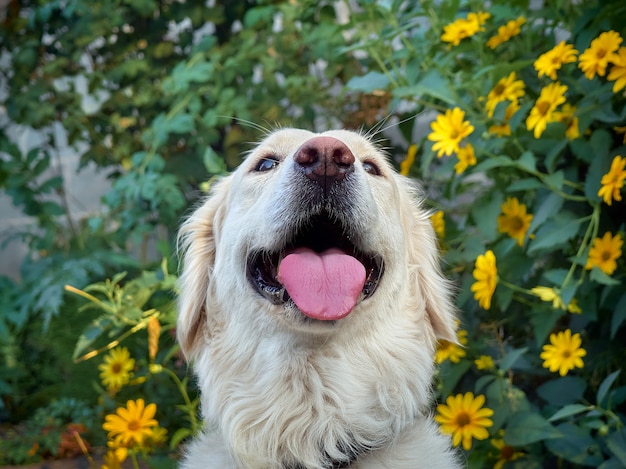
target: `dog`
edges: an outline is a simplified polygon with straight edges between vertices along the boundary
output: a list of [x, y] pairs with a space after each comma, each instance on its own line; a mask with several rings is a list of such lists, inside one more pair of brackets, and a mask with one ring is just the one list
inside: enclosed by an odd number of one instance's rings
[[236, 170], [213, 185], [209, 195], [180, 227], [179, 242], [182, 260], [177, 337], [185, 358], [192, 363], [200, 390], [204, 429], [186, 448], [182, 469], [355, 469], [450, 468], [461, 467], [448, 437], [441, 434], [432, 418], [432, 380], [437, 339], [456, 341], [455, 312], [450, 299], [451, 286], [440, 271], [436, 237], [416, 184], [394, 171], [380, 148], [365, 135], [344, 129], [317, 133], [285, 127], [270, 133], [252, 150]]

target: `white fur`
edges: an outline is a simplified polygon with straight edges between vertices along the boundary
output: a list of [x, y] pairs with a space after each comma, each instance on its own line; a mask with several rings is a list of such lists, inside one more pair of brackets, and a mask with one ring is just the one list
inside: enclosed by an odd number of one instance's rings
[[[435, 236], [426, 212], [419, 206], [418, 193], [409, 180], [395, 173], [378, 148], [365, 137], [349, 131], [331, 131], [323, 134], [343, 141], [357, 159], [346, 190], [346, 202], [341, 211], [360, 237], [362, 248], [378, 254], [384, 259], [385, 272], [375, 293], [357, 304], [349, 315], [332, 326], [322, 321], [302, 321], [302, 314], [294, 306], [274, 305], [256, 292], [246, 277], [246, 261], [251, 251], [277, 247], [306, 213], [307, 195], [292, 158], [299, 146], [317, 134], [302, 130], [281, 129], [266, 137], [235, 172], [216, 184], [211, 194], [183, 225], [180, 236], [184, 260], [179, 308], [178, 338], [185, 356], [191, 361], [200, 387], [205, 429], [186, 449], [184, 469], [283, 469], [296, 462], [307, 469], [324, 469], [324, 454], [339, 460], [343, 454], [337, 442], [350, 442], [374, 449], [364, 452], [350, 465], [351, 469], [451, 468], [460, 467], [447, 437], [441, 435], [432, 420], [430, 394], [436, 338], [455, 340], [454, 311], [449, 299], [450, 286], [440, 274]], [[270, 155], [281, 160], [278, 167], [260, 173], [252, 170], [260, 159]], [[372, 175], [363, 170], [363, 161], [375, 163], [381, 174]]]

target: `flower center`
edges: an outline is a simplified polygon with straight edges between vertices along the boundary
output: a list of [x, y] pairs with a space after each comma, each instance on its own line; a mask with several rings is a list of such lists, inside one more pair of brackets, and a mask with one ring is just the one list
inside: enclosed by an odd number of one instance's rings
[[565, 350], [563, 351], [562, 352], [562, 358], [566, 359], [570, 358], [572, 354], [570, 350]]
[[545, 116], [547, 114], [550, 107], [550, 103], [546, 101], [541, 101], [537, 103], [536, 102], [536, 107], [540, 114]]
[[601, 255], [601, 259], [604, 261], [608, 261], [611, 257], [611, 253], [607, 251], [603, 251]]
[[129, 421], [127, 426], [129, 431], [133, 431], [134, 432], [139, 430], [141, 426], [139, 421], [135, 420], [130, 420], [132, 421]]
[[497, 96], [502, 96], [504, 92], [505, 88], [505, 86], [501, 84], [498, 84], [494, 89], [494, 94]]
[[599, 48], [597, 52], [597, 58], [601, 59], [602, 58], [607, 54], [607, 51], [603, 48]]
[[522, 230], [524, 225], [522, 220], [519, 216], [515, 216], [511, 218], [510, 225], [512, 230], [514, 231], [518, 231]]
[[112, 374], [118, 374], [121, 372], [122, 368], [121, 364], [119, 363], [114, 363], [113, 365], [112, 363], [111, 370]]
[[464, 427], [469, 424], [471, 420], [469, 416], [466, 412], [461, 412], [457, 415], [456, 422], [459, 427]]
[[514, 452], [513, 448], [511, 446], [505, 445], [501, 450], [501, 458], [505, 460], [509, 460], [512, 459]]

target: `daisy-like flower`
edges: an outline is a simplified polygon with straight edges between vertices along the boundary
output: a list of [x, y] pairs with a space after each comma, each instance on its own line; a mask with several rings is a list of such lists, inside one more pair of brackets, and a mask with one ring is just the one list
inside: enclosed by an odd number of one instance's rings
[[560, 111], [554, 111], [553, 116], [554, 121], [561, 122], [566, 125], [566, 136], [569, 140], [573, 140], [581, 136], [580, 135], [578, 124], [579, 124], [578, 118], [575, 114], [577, 108], [568, 103], [565, 103]]
[[555, 47], [539, 56], [533, 64], [535, 69], [538, 73], [538, 77], [547, 76], [553, 80], [557, 80], [557, 72], [563, 64], [572, 63], [576, 61], [578, 51], [571, 45], [562, 40], [561, 42], [555, 46]]
[[525, 95], [524, 84], [522, 80], [517, 80], [517, 76], [515, 72], [511, 72], [509, 75], [499, 80], [494, 87], [489, 93], [487, 97], [486, 108], [488, 112], [488, 116], [492, 117], [498, 103], [508, 100], [513, 103], [517, 103], [519, 98]]
[[135, 362], [130, 356], [128, 349], [124, 347], [116, 347], [109, 352], [104, 358], [104, 363], [99, 365], [100, 377], [104, 386], [110, 391], [118, 390], [123, 386], [128, 383], [131, 377]]
[[584, 364], [582, 359], [586, 354], [586, 350], [581, 347], [582, 341], [579, 333], [572, 335], [570, 328], [565, 331], [550, 335], [550, 344], [544, 345], [540, 358], [544, 360], [543, 367], [548, 369], [552, 372], [558, 372], [561, 376], [565, 376], [569, 371], [575, 368], [583, 368]]
[[154, 403], [149, 404], [146, 406], [143, 399], [138, 399], [135, 401], [131, 400], [127, 401], [126, 408], [122, 407], [117, 409], [115, 414], [110, 414], [105, 417], [105, 422], [102, 428], [107, 431], [109, 439], [114, 439], [118, 442], [120, 446], [130, 447], [135, 445], [142, 446], [146, 438], [150, 438], [153, 433], [152, 427], [156, 427], [158, 423], [154, 418], [157, 409]]
[[531, 289], [531, 291], [535, 296], [539, 297], [542, 301], [551, 302], [554, 309], [566, 310], [571, 313], [579, 314], [582, 312], [579, 307], [576, 299], [572, 299], [567, 307], [565, 305], [558, 289], [551, 287], [539, 286]]
[[584, 73], [586, 78], [590, 80], [594, 78], [596, 74], [600, 76], [604, 76], [609, 63], [619, 62], [620, 58], [616, 52], [619, 48], [622, 41], [621, 36], [615, 31], [602, 32], [598, 37], [593, 40], [590, 45], [579, 57], [579, 67]]
[[493, 368], [494, 366], [494, 361], [492, 357], [488, 355], [481, 355], [478, 359], [474, 360], [474, 363], [478, 370], [488, 370]]
[[497, 274], [496, 259], [493, 251], [489, 250], [483, 255], [479, 255], [476, 260], [473, 275], [476, 281], [472, 284], [471, 289], [474, 293], [474, 297], [483, 309], [488, 310], [491, 305], [491, 300], [496, 288], [497, 280]]
[[612, 200], [621, 201], [622, 199], [620, 191], [624, 186], [624, 182], [626, 178], [626, 159], [618, 155], [613, 158], [609, 172], [604, 175], [601, 180], [601, 187], [598, 193], [598, 196], [603, 197], [605, 203], [612, 205]]
[[498, 231], [507, 234], [512, 238], [516, 240], [519, 246], [523, 245], [524, 239], [532, 221], [533, 215], [527, 213], [527, 208], [525, 204], [520, 204], [517, 197], [509, 198], [502, 204], [501, 209], [503, 214], [497, 217]]
[[490, 440], [492, 446], [498, 450], [497, 461], [495, 465], [494, 464], [494, 469], [502, 469], [504, 465], [511, 461], [517, 460], [525, 455], [525, 453], [520, 451], [516, 451], [513, 447], [506, 444], [503, 438], [504, 432], [500, 430], [499, 434], [500, 438], [495, 438]]
[[610, 232], [606, 232], [602, 238], [595, 238], [589, 252], [587, 262], [585, 268], [588, 270], [597, 267], [608, 275], [612, 275], [617, 267], [616, 261], [622, 254], [622, 249], [623, 241], [619, 233], [613, 237]]
[[467, 337], [468, 333], [466, 330], [457, 330], [457, 338], [458, 344], [443, 339], [438, 341], [435, 359], [438, 364], [440, 364], [449, 359], [453, 363], [459, 363], [460, 359], [466, 356], [466, 351], [462, 346], [466, 345], [468, 341]]
[[487, 42], [487, 46], [494, 49], [501, 44], [508, 41], [513, 37], [521, 33], [521, 27], [526, 21], [525, 17], [520, 17], [514, 20], [509, 20], [506, 24], [499, 27], [496, 35], [490, 38]]
[[441, 238], [445, 238], [445, 228], [444, 211], [437, 211], [431, 215], [430, 219], [434, 229], [437, 234]]
[[444, 27], [444, 31], [441, 37], [442, 41], [450, 43], [455, 46], [460, 44], [459, 43], [464, 39], [472, 36], [479, 32], [484, 30], [483, 25], [490, 16], [489, 13], [480, 12], [478, 13], [469, 13], [466, 18], [460, 18], [449, 24]]
[[557, 81], [548, 85], [542, 89], [539, 97], [536, 101], [526, 121], [527, 130], [534, 130], [534, 138], [539, 138], [544, 131], [548, 123], [554, 121], [553, 113], [559, 105], [566, 101], [565, 94], [568, 86], [562, 85]]
[[472, 445], [472, 439], [483, 440], [489, 437], [487, 429], [493, 425], [493, 421], [489, 419], [493, 414], [493, 410], [482, 406], [485, 402], [485, 398], [482, 394], [474, 397], [473, 393], [468, 392], [454, 396], [449, 396], [446, 400], [446, 404], [439, 404], [437, 407], [437, 414], [434, 419], [441, 425], [441, 432], [452, 435], [452, 440], [453, 446], [458, 446], [462, 443], [464, 450], [470, 450]]
[[626, 87], [626, 47], [621, 47], [618, 51], [618, 57], [614, 60], [613, 65], [607, 77], [607, 79], [611, 81], [615, 81], [613, 88], [613, 92], [616, 93]]
[[400, 174], [405, 175], [403, 176], [408, 176], [411, 168], [414, 162], [417, 151], [417, 144], [413, 144], [409, 146], [406, 157], [400, 164]]
[[495, 134], [499, 137], [507, 136], [511, 135], [511, 129], [509, 123], [512, 116], [520, 109], [519, 102], [515, 101], [509, 104], [505, 110], [504, 122], [499, 124], [495, 124], [489, 127], [488, 132]]
[[470, 144], [466, 144], [465, 146], [458, 149], [457, 154], [458, 161], [454, 167], [456, 175], [461, 174], [470, 166], [474, 166], [477, 162], [473, 146]]
[[473, 132], [474, 128], [468, 121], [464, 120], [465, 116], [464, 111], [457, 107], [446, 110], [445, 114], [439, 114], [436, 119], [431, 124], [432, 131], [427, 138], [432, 141], [436, 142], [433, 146], [433, 150], [437, 152], [437, 156], [441, 157], [444, 155], [448, 156], [459, 151], [461, 140], [469, 135]]

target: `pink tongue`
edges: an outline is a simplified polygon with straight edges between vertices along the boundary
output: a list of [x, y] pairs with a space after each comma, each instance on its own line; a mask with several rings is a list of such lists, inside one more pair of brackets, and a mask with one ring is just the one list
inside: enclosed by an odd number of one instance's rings
[[298, 248], [292, 253], [286, 256], [279, 265], [278, 274], [278, 279], [285, 287], [293, 301], [304, 314], [312, 318], [322, 320], [333, 320], [340, 319], [348, 315], [355, 305], [364, 285], [366, 277], [365, 268], [358, 260], [338, 249], [330, 249], [318, 254], [309, 248]]

